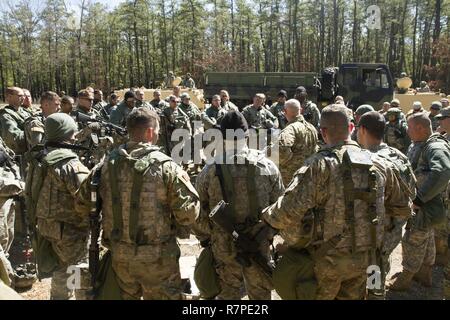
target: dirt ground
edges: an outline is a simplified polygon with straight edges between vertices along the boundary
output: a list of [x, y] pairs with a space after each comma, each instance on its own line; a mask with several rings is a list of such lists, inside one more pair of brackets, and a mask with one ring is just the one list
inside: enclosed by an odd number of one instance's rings
[[[388, 300], [443, 300], [443, 267], [435, 267], [433, 273], [433, 288], [426, 288], [414, 282], [412, 287], [409, 291], [401, 292], [388, 292], [387, 297]], [[180, 260], [180, 265], [181, 273], [183, 278], [190, 277], [191, 283], [193, 282], [192, 275], [195, 264], [196, 257], [200, 254], [201, 248], [196, 239], [192, 237], [189, 239], [179, 240], [183, 257]], [[36, 282], [31, 289], [20, 293], [25, 299], [40, 300], [47, 300], [51, 296], [49, 295], [51, 279], [45, 279], [41, 282]], [[392, 254], [391, 259], [391, 270], [388, 279], [394, 274], [399, 271], [401, 271], [401, 246], [399, 245]], [[193, 295], [198, 291], [194, 283], [191, 288]], [[275, 291], [272, 293], [272, 299], [278, 300], [279, 298]]]

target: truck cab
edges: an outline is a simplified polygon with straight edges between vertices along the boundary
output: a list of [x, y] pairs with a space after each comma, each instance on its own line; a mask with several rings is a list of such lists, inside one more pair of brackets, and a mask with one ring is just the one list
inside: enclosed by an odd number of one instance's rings
[[383, 64], [361, 63], [344, 63], [339, 68], [337, 74], [337, 86], [336, 90], [337, 94], [343, 96], [348, 103], [348, 106], [354, 110], [361, 104], [370, 104], [378, 111], [381, 107], [384, 101], [392, 101], [394, 93], [394, 85], [392, 76], [387, 65]]

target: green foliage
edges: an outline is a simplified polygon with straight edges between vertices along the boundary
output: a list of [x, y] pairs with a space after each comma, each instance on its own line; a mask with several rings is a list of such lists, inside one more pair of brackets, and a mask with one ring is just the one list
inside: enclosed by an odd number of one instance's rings
[[[30, 88], [33, 94], [38, 95], [44, 90], [64, 91], [73, 95], [80, 88], [91, 84], [107, 91], [117, 88], [133, 86], [156, 87], [171, 69], [180, 75], [190, 71], [201, 87], [205, 71], [319, 71], [325, 67], [351, 61], [388, 63], [395, 76], [404, 71], [413, 77], [416, 84], [421, 80], [436, 80], [436, 87], [449, 91], [447, 44], [450, 38], [449, 18], [450, 14], [450, 2], [440, 0], [369, 0], [183, 0], [128, 0], [109, 12], [105, 5], [85, 0], [78, 0], [81, 7], [81, 17], [68, 12], [64, 0], [47, 0], [36, 10], [33, 0], [20, 0], [6, 7], [0, 19], [0, 84], [3, 92], [6, 86], [13, 85]], [[381, 30], [368, 30], [366, 7], [376, 3], [381, 9]]]

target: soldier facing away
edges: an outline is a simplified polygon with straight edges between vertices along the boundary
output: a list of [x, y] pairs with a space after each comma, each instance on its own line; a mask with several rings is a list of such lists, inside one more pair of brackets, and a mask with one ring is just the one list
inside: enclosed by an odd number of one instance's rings
[[[270, 299], [272, 286], [270, 279], [257, 264], [252, 262], [249, 266], [238, 260], [239, 248], [235, 246], [232, 235], [226, 233], [209, 219], [208, 215], [220, 200], [226, 200], [230, 205], [230, 214], [226, 219], [243, 234], [249, 233], [259, 219], [260, 210], [276, 200], [282, 193], [284, 188], [281, 176], [275, 164], [264, 156], [262, 152], [248, 148], [245, 140], [248, 135], [248, 125], [242, 114], [236, 111], [229, 111], [224, 117], [221, 123], [221, 130], [224, 141], [224, 152], [216, 155], [215, 163], [207, 164], [197, 178], [196, 187], [200, 195], [201, 207], [200, 218], [194, 229], [203, 246], [211, 246], [215, 261], [215, 268], [218, 275], [221, 290], [217, 297], [219, 299], [241, 299], [241, 287], [244, 285], [250, 299]], [[260, 254], [268, 259], [269, 253], [269, 243], [263, 243], [259, 248]]]
[[[101, 170], [101, 178], [98, 190], [102, 200], [102, 223], [103, 233], [102, 242], [111, 252], [113, 269], [118, 282], [123, 299], [180, 299], [182, 290], [181, 278], [178, 261], [181, 253], [176, 240], [175, 224], [189, 226], [193, 224], [199, 213], [199, 198], [186, 173], [166, 155], [160, 152], [156, 144], [158, 138], [159, 120], [156, 113], [145, 108], [137, 108], [130, 113], [127, 119], [127, 125], [130, 141], [114, 150], [97, 170]], [[78, 211], [87, 217], [91, 204], [90, 179], [91, 181], [93, 172], [78, 192]], [[133, 186], [132, 191], [128, 186]]]
[[[318, 153], [307, 159], [304, 166], [298, 170], [284, 194], [271, 206], [262, 211], [262, 219], [272, 227], [279, 230], [287, 250], [293, 250], [300, 254], [307, 255], [313, 260], [314, 276], [317, 286], [314, 296], [318, 299], [364, 299], [366, 290], [367, 266], [379, 263], [376, 252], [381, 242], [382, 229], [371, 222], [377, 217], [382, 226], [384, 209], [383, 198], [393, 183], [391, 182], [392, 172], [381, 160], [360, 148], [350, 137], [354, 125], [349, 120], [344, 105], [331, 105], [323, 110], [320, 125], [321, 132], [326, 145]], [[396, 198], [386, 205], [395, 205]]]
[[[30, 224], [37, 235], [50, 244], [44, 252], [40, 250], [36, 252], [38, 264], [42, 261], [50, 265], [50, 261], [44, 261], [48, 256], [48, 250], [54, 252], [50, 255], [55, 257], [54, 266], [44, 272], [52, 273], [51, 290], [51, 299], [64, 300], [69, 299], [73, 291], [67, 287], [67, 281], [70, 276], [67, 272], [70, 265], [77, 265], [82, 269], [81, 276], [81, 288], [75, 292], [76, 299], [86, 299], [88, 280], [86, 265], [87, 259], [88, 227], [88, 217], [81, 217], [75, 213], [75, 193], [89, 173], [88, 169], [81, 163], [77, 156], [71, 149], [71, 145], [74, 141], [78, 128], [74, 121], [69, 115], [62, 113], [54, 113], [47, 118], [45, 122], [46, 141], [48, 145], [44, 151], [35, 157], [35, 165], [45, 169], [40, 170], [36, 167], [33, 176], [27, 180], [26, 189], [28, 211], [30, 215]], [[40, 265], [40, 269], [40, 273], [45, 269]]]
[[317, 131], [314, 126], [305, 120], [301, 113], [300, 103], [295, 99], [290, 99], [285, 104], [285, 113], [287, 121], [287, 126], [281, 131], [278, 142], [279, 152], [279, 165], [284, 184], [287, 185], [291, 180], [296, 170], [303, 166], [305, 159], [307, 158], [316, 152], [318, 138]]

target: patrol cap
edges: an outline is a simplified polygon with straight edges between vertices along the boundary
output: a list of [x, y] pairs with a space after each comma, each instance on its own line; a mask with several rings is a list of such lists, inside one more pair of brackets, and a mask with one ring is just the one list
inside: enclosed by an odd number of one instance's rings
[[72, 117], [67, 114], [63, 113], [55, 113], [46, 118], [45, 124], [45, 132], [47, 141], [52, 142], [62, 142], [70, 140], [73, 136], [78, 130], [77, 125]]
[[296, 93], [299, 94], [303, 93], [307, 93], [307, 91], [305, 87], [301, 86], [300, 86], [296, 88]]
[[376, 111], [369, 111], [361, 116], [358, 126], [366, 128], [369, 132], [372, 135], [376, 136], [376, 138], [382, 139], [383, 137], [384, 130], [385, 126], [385, 119], [383, 115]]
[[362, 104], [364, 105], [361, 105], [356, 109], [355, 114], [361, 116], [366, 113], [369, 112], [374, 111], [374, 108], [372, 106], [367, 104]]
[[439, 120], [440, 120], [450, 117], [450, 107], [446, 107], [446, 108], [441, 109], [439, 114], [434, 117]]
[[277, 95], [277, 97], [283, 97], [287, 98], [287, 92], [284, 90], [280, 90]]
[[413, 109], [416, 110], [420, 110], [422, 107], [422, 103], [420, 101], [417, 101], [413, 102]]
[[390, 104], [393, 105], [400, 106], [400, 101], [397, 99], [393, 99]]
[[226, 138], [226, 134], [227, 130], [233, 130], [235, 131], [241, 129], [247, 136], [248, 132], [248, 124], [244, 116], [239, 111], [231, 110], [233, 111], [228, 111], [222, 119], [220, 126], [221, 131], [224, 138], [225, 140]]
[[430, 109], [438, 110], [442, 109], [442, 103], [438, 101], [433, 101], [430, 107]]
[[401, 111], [399, 108], [397, 108], [393, 107], [395, 108], [390, 108], [386, 113], [386, 114], [389, 118], [390, 115], [394, 115], [396, 116], [400, 115]]

